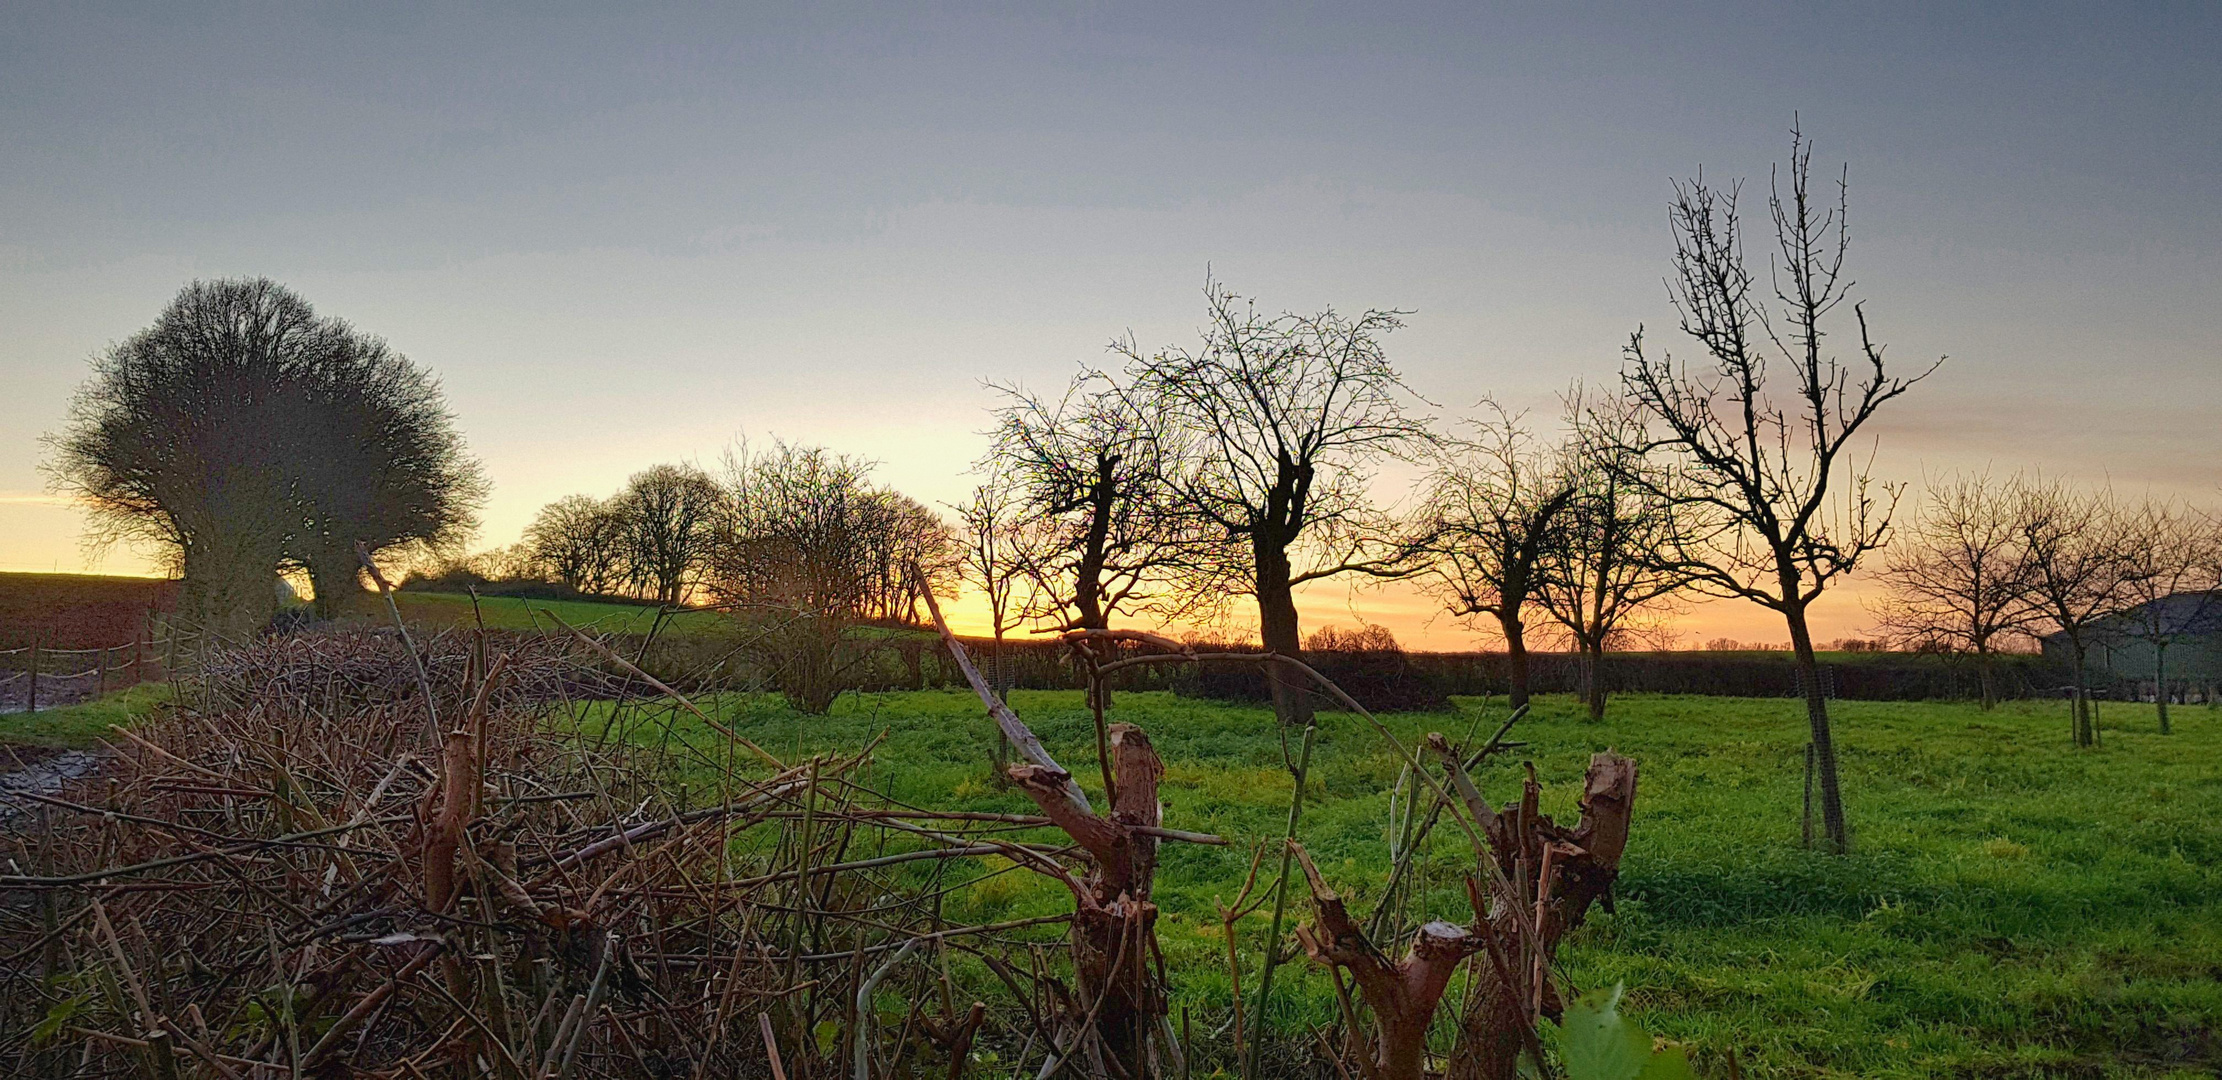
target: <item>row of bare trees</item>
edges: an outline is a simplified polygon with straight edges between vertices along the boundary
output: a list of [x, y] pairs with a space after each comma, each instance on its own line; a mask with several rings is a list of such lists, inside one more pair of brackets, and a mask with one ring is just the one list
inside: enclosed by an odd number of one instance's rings
[[716, 474], [690, 464], [654, 466], [633, 475], [622, 490], [607, 499], [575, 494], [549, 503], [536, 515], [503, 571], [509, 575], [541, 577], [584, 595], [622, 596], [673, 606], [698, 603], [757, 603], [774, 594], [813, 611], [839, 608], [866, 619], [917, 620], [925, 585], [904, 569], [915, 561], [948, 578], [956, 562], [953, 531], [932, 510], [900, 493], [870, 483], [871, 462], [816, 447], [777, 443], [768, 451], [741, 449], [727, 455]]
[[[1543, 447], [1515, 416], [1489, 403], [1470, 437], [1444, 436], [1387, 358], [1382, 340], [1401, 325], [1402, 311], [1267, 315], [1216, 283], [1206, 287], [1208, 318], [1198, 346], [1144, 351], [1129, 339], [1112, 343], [1113, 370], [1087, 369], [1059, 396], [1006, 387], [984, 484], [964, 510], [969, 570], [991, 598], [997, 635], [1030, 621], [1054, 630], [1103, 629], [1114, 616], [1216, 615], [1235, 597], [1251, 598], [1265, 649], [1294, 656], [1302, 643], [1294, 590], [1327, 579], [1424, 579], [1454, 615], [1488, 622], [1511, 653], [1512, 705], [1524, 704], [1527, 613], [1539, 609], [1592, 661], [1587, 693], [1593, 715], [1603, 709], [1603, 684], [1593, 671], [1603, 652], [1684, 589], [1755, 602], [1783, 616], [1806, 693], [1827, 835], [1839, 850], [1846, 844], [1833, 743], [1807, 612], [1827, 589], [1883, 545], [1899, 489], [1873, 480], [1857, 440], [1879, 410], [1924, 377], [1891, 375], [1861, 307], [1849, 301], [1845, 186], [1815, 188], [1808, 140], [1794, 131], [1791, 157], [1770, 186], [1767, 290], [1746, 259], [1736, 184], [1678, 183], [1669, 216], [1676, 247], [1668, 292], [1702, 358], [1694, 364], [1651, 349], [1639, 330], [1627, 348], [1619, 395], [1570, 394], [1567, 442]], [[1411, 512], [1396, 515], [1377, 494], [1382, 468], [1394, 462], [1428, 474]], [[1275, 704], [1284, 723], [1303, 724], [1310, 706], [1275, 674]], [[1850, 321], [1848, 359], [1830, 346], [1837, 321]]]
[[2078, 746], [2097, 741], [2088, 685], [2091, 651], [2100, 646], [2131, 640], [2149, 646], [2160, 730], [2169, 733], [2168, 647], [2222, 623], [2222, 517], [2194, 506], [2159, 498], [2127, 503], [2106, 486], [2079, 488], [2055, 478], [1975, 475], [1932, 481], [1926, 500], [1886, 557], [1881, 579], [1889, 591], [1874, 612], [1894, 640], [1907, 647], [1966, 653], [1977, 660], [1985, 709], [1997, 700], [1993, 661], [1998, 653], [2035, 637], [2050, 637], [2062, 646], [2072, 669], [2073, 737]]
[[954, 589], [961, 560], [955, 531], [931, 508], [870, 480], [872, 463], [818, 447], [776, 442], [766, 449], [738, 448], [724, 456], [717, 474], [692, 465], [658, 465], [634, 475], [622, 491], [604, 500], [578, 494], [550, 503], [529, 526], [508, 574], [554, 581], [580, 593], [628, 595], [667, 605], [711, 606], [737, 612], [750, 624], [745, 645], [798, 709], [822, 714], [874, 652], [856, 633], [860, 625], [880, 619], [917, 623], [929, 591]]

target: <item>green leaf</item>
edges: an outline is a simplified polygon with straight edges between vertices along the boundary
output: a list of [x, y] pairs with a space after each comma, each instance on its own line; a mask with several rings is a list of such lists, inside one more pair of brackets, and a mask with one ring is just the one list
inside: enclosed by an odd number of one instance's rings
[[831, 1056], [835, 1050], [839, 1034], [839, 1025], [830, 1019], [816, 1024], [813, 1030], [821, 1056]]
[[1569, 1080], [1639, 1080], [1652, 1058], [1651, 1040], [1641, 1027], [1617, 1012], [1623, 988], [1617, 985], [1610, 991], [1598, 991], [1581, 997], [1566, 1008], [1562, 1025], [1562, 1054]]
[[44, 1018], [31, 1032], [31, 1039], [34, 1045], [43, 1045], [54, 1038], [90, 1001], [90, 992], [83, 992], [56, 1002], [49, 1010]]
[[1639, 1076], [1639, 1080], [1696, 1080], [1696, 1075], [1689, 1063], [1683, 1049], [1679, 1046], [1671, 1046], [1652, 1055]]

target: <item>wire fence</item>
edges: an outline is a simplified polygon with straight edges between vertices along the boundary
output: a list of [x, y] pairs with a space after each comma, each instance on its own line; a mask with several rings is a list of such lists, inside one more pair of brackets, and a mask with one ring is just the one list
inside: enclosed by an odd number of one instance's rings
[[134, 640], [115, 645], [86, 648], [52, 648], [38, 641], [0, 650], [0, 712], [31, 712], [94, 698], [140, 683], [166, 680], [178, 673], [195, 669], [208, 638], [203, 633], [170, 620], [152, 618]]

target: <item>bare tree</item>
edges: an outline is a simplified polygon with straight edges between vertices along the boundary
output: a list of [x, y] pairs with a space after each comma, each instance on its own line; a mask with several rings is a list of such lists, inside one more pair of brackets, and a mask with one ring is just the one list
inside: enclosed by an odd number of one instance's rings
[[1023, 542], [1012, 555], [1035, 585], [1024, 613], [1054, 630], [1106, 629], [1117, 614], [1149, 610], [1166, 615], [1179, 606], [1171, 591], [1184, 558], [1187, 520], [1170, 502], [1181, 455], [1165, 399], [1134, 394], [1103, 373], [1088, 371], [1074, 378], [1059, 397], [1049, 398], [1014, 387], [1000, 387], [1006, 402], [997, 409], [993, 448], [986, 463], [1008, 486]]
[[667, 606], [685, 602], [710, 556], [719, 517], [725, 508], [723, 491], [704, 471], [691, 465], [656, 465], [633, 476], [615, 499], [615, 513], [624, 530], [625, 566], [632, 586], [644, 596]]
[[1983, 709], [1990, 710], [1997, 700], [1994, 657], [2002, 643], [2027, 632], [2039, 613], [2033, 603], [2029, 565], [2023, 557], [2024, 531], [2021, 516], [2028, 508], [2019, 475], [2000, 483], [1984, 474], [1929, 483], [1925, 501], [1911, 524], [1885, 553], [1885, 565], [1878, 577], [1888, 592], [1873, 612], [1887, 637], [1907, 647], [1943, 647], [1975, 657]]
[[2088, 690], [2088, 655], [2107, 624], [2126, 607], [2136, 567], [2127, 551], [2131, 535], [2121, 508], [2109, 489], [2079, 493], [2059, 481], [2038, 481], [2024, 485], [2018, 519], [2030, 593], [2044, 621], [2067, 642], [2072, 668], [2070, 693], [2072, 738], [2077, 747], [2096, 746], [2097, 736]]
[[[1182, 572], [1189, 596], [1247, 593], [1257, 601], [1263, 646], [1276, 653], [1298, 656], [1302, 642], [1293, 589], [1308, 583], [1349, 575], [1380, 579], [1408, 578], [1424, 565], [1424, 547], [1368, 497], [1373, 467], [1387, 458], [1415, 458], [1434, 442], [1426, 422], [1408, 408], [1414, 397], [1389, 362], [1380, 340], [1402, 324], [1397, 311], [1369, 310], [1351, 319], [1330, 309], [1315, 315], [1261, 316], [1252, 303], [1213, 283], [1205, 288], [1210, 320], [1197, 350], [1175, 347], [1145, 357], [1127, 344], [1135, 394], [1162, 397], [1190, 448], [1174, 481], [1175, 505], [1189, 517], [1198, 542]], [[1271, 680], [1277, 712], [1284, 722], [1301, 723], [1310, 716], [1309, 702], [1275, 667]]]
[[956, 532], [933, 510], [902, 493], [880, 488], [877, 495], [883, 520], [881, 528], [866, 535], [877, 543], [865, 553], [874, 573], [864, 612], [867, 616], [921, 625], [921, 609], [928, 594], [952, 595], [963, 581], [963, 552]]
[[623, 564], [624, 525], [610, 502], [582, 494], [567, 496], [545, 505], [525, 530], [524, 540], [535, 561], [558, 581], [575, 592], [593, 594], [609, 591], [617, 584]]
[[308, 566], [318, 581], [320, 607], [337, 600], [352, 583], [357, 541], [375, 549], [416, 541], [441, 542], [467, 531], [485, 486], [445, 411], [436, 381], [378, 341], [316, 311], [298, 295], [267, 279], [196, 281], [184, 288], [151, 327], [97, 357], [63, 432], [51, 438], [53, 482], [93, 508], [98, 541], [131, 540], [150, 546], [183, 576], [180, 614], [218, 636], [237, 637], [266, 624], [276, 606], [275, 582], [281, 561]]
[[2125, 518], [2124, 554], [2128, 564], [2124, 589], [2123, 633], [2153, 649], [2155, 700], [2160, 733], [2172, 734], [2166, 650], [2180, 639], [2206, 631], [2222, 616], [2222, 581], [2216, 577], [2222, 558], [2214, 549], [2220, 543], [2214, 521], [2195, 508], [2171, 501], [2149, 500]]
[[1545, 549], [1559, 516], [1576, 494], [1573, 475], [1550, 449], [1538, 447], [1521, 419], [1487, 398], [1481, 403], [1489, 414], [1474, 422], [1474, 439], [1445, 444], [1427, 492], [1424, 511], [1434, 557], [1423, 581], [1455, 617], [1488, 616], [1507, 649], [1510, 707], [1519, 708], [1529, 701], [1529, 673], [1523, 612], [1536, 590]]
[[[1002, 642], [1008, 633], [1024, 623], [1030, 581], [1025, 556], [1027, 545], [1026, 524], [1018, 515], [1016, 494], [1006, 480], [998, 475], [975, 487], [972, 498], [955, 509], [961, 525], [962, 558], [966, 582], [978, 588], [989, 610], [990, 628], [996, 651], [994, 660], [1000, 663]], [[997, 682], [997, 691], [1009, 689]]]
[[958, 564], [955, 539], [946, 525], [917, 502], [869, 483], [870, 463], [820, 448], [778, 443], [765, 452], [737, 451], [727, 457], [725, 472], [730, 511], [723, 520], [708, 568], [708, 584], [720, 600], [757, 620], [754, 650], [776, 673], [779, 684], [795, 709], [824, 714], [841, 692], [853, 686], [855, 672], [873, 650], [853, 631], [868, 618], [901, 618], [934, 593], [949, 590]]
[[1628, 451], [1636, 418], [1621, 401], [1588, 402], [1578, 387], [1566, 400], [1573, 436], [1564, 459], [1572, 496], [1553, 520], [1540, 549], [1532, 590], [1534, 600], [1563, 631], [1581, 657], [1580, 695], [1592, 720], [1604, 718], [1607, 696], [1603, 670], [1605, 651], [1625, 647], [1625, 638], [1644, 631], [1646, 618], [1664, 610], [1691, 581], [1691, 570], [1679, 557], [1694, 541], [1696, 516], [1685, 512], [1686, 495], [1660, 466]]
[[329, 619], [342, 614], [363, 591], [359, 549], [374, 555], [413, 547], [429, 552], [458, 549], [477, 527], [476, 511], [490, 490], [477, 462], [468, 455], [437, 380], [380, 340], [334, 320], [334, 343], [307, 376], [310, 415], [299, 427], [297, 496], [303, 523], [288, 545], [290, 558], [311, 575], [318, 616]]
[[[1841, 275], [1848, 246], [1846, 185], [1840, 178], [1835, 201], [1818, 200], [1810, 182], [1810, 145], [1794, 127], [1789, 163], [1772, 184], [1769, 206], [1777, 246], [1771, 261], [1773, 305], [1755, 295], [1738, 220], [1738, 184], [1724, 190], [1699, 179], [1677, 183], [1669, 216], [1677, 246], [1669, 288], [1684, 330], [1704, 348], [1710, 363], [1695, 373], [1666, 355], [1648, 355], [1640, 332], [1632, 338], [1622, 384], [1646, 421], [1647, 436], [1628, 449], [1663, 454], [1690, 493], [1689, 506], [1717, 515], [1719, 527], [1686, 553], [1698, 588], [1760, 604], [1785, 617], [1806, 699], [1827, 838], [1838, 852], [1848, 848], [1833, 738], [1806, 613], [1834, 579], [1851, 571], [1884, 541], [1898, 489], [1872, 482], [1867, 463], [1849, 456], [1853, 440], [1879, 409], [1927, 375], [1899, 379], [1886, 373], [1882, 346], [1871, 338], [1862, 305], [1852, 304], [1859, 356], [1847, 364], [1828, 349], [1823, 324], [1845, 301], [1852, 282]], [[1769, 376], [1779, 369], [1790, 375], [1789, 394], [1780, 400], [1768, 391]]]

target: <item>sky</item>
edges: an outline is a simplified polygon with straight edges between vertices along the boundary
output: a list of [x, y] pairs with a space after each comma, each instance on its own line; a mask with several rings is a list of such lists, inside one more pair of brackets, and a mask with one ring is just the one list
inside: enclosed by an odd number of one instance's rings
[[[1894, 363], [1944, 366], [1876, 422], [1875, 471], [1910, 484], [1955, 470], [2032, 468], [2128, 490], [2213, 499], [2222, 476], [2222, 5], [1172, 4], [630, 5], [48, 4], [18, 0], [0, 17], [0, 569], [144, 572], [142, 553], [85, 550], [78, 511], [51, 493], [40, 463], [93, 354], [141, 328], [193, 278], [269, 275], [432, 368], [494, 485], [479, 542], [507, 544], [545, 501], [613, 489], [657, 461], [711, 461], [737, 439], [813, 442], [880, 461], [878, 478], [932, 504], [964, 498], [999, 380], [1051, 388], [1125, 334], [1147, 347], [1195, 342], [1207, 276], [1274, 309], [1408, 309], [1388, 354], [1448, 424], [1488, 395], [1547, 421], [1570, 382], [1611, 383], [1632, 329], [1684, 356], [1665, 294], [1671, 179], [1749, 177], [1761, 191], [1797, 117], [1825, 173], [1849, 166], [1855, 290]], [[1307, 623], [1381, 621], [1408, 643], [1459, 648], [1474, 638], [1409, 589], [1351, 592], [1336, 585], [1306, 597]], [[1782, 641], [1780, 620], [1748, 603], [1688, 612], [1686, 637]], [[1818, 637], [1858, 635], [1868, 624], [1856, 579], [1815, 611]]]

